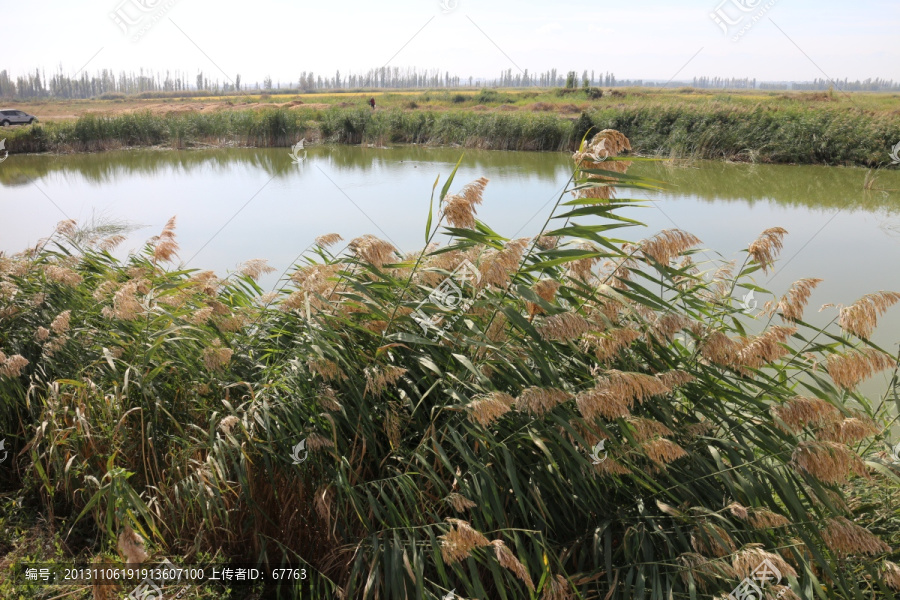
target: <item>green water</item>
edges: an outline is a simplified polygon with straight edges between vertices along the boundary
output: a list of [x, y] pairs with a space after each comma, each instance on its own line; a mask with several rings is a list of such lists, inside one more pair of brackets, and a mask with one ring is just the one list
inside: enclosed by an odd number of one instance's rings
[[[411, 147], [369, 148], [354, 146], [309, 147], [302, 162], [293, 164], [289, 149], [223, 149], [180, 151], [141, 150], [67, 156], [13, 155], [0, 165], [0, 197], [3, 219], [0, 223], [0, 250], [18, 251], [51, 232], [55, 223], [64, 218], [89, 219], [93, 216], [127, 220], [139, 226], [123, 249], [139, 248], [144, 240], [157, 233], [169, 217], [177, 215], [181, 258], [188, 266], [225, 272], [248, 258], [267, 258], [279, 271], [264, 283], [271, 286], [319, 234], [338, 232], [347, 240], [368, 232], [389, 240], [405, 251], [423, 246], [430, 193], [437, 177], [446, 178], [464, 150]], [[900, 192], [863, 190], [864, 169], [807, 166], [765, 166], [702, 162], [676, 168], [662, 163], [636, 163], [630, 172], [666, 181], [668, 190], [644, 197], [647, 206], [627, 213], [648, 225], [620, 233], [637, 241], [663, 228], [680, 227], [702, 238], [708, 256], [743, 259], [739, 252], [768, 227], [780, 226], [790, 231], [776, 272], [757, 276], [757, 283], [782, 294], [793, 281], [807, 276], [825, 279], [811, 298], [806, 318], [822, 325], [834, 317], [835, 311], [815, 312], [825, 302], [849, 304], [866, 292], [900, 289]], [[537, 233], [570, 175], [571, 161], [567, 154], [466, 150], [456, 181], [460, 185], [484, 175], [491, 180], [478, 216], [504, 236], [528, 236]], [[875, 341], [894, 354], [900, 337], [900, 306], [883, 316]], [[882, 171], [875, 187], [900, 190], [900, 171]], [[886, 378], [877, 378], [864, 389], [873, 396], [886, 390]]]

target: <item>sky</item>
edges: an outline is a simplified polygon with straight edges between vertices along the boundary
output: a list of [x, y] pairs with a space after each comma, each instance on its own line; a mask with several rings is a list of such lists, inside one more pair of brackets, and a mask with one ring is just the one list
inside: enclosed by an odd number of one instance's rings
[[[244, 82], [260, 81], [267, 75], [286, 84], [305, 70], [332, 77], [337, 69], [344, 75], [386, 65], [448, 71], [461, 77], [495, 78], [504, 70], [539, 72], [549, 69], [612, 72], [620, 79], [689, 81], [693, 76], [747, 77], [765, 81], [808, 81], [816, 78], [861, 79], [880, 77], [900, 81], [900, 3], [895, 0], [683, 0], [624, 2], [521, 0], [419, 0], [361, 1], [258, 0], [251, 2], [196, 0], [42, 0], [35, 2], [0, 0], [3, 16], [0, 33], [5, 49], [0, 66], [14, 76], [37, 68], [74, 75], [83, 68], [91, 75], [101, 69], [175, 71], [227, 81], [240, 73]], [[714, 20], [713, 13], [724, 23], [727, 34]]]

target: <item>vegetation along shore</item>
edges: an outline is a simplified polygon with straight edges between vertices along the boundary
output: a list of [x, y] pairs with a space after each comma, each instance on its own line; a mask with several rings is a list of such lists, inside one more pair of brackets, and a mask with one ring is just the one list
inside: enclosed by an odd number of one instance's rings
[[40, 116], [39, 124], [2, 131], [9, 152], [89, 152], [127, 147], [160, 146], [177, 149], [214, 146], [287, 147], [300, 140], [375, 145], [398, 144], [452, 145], [502, 150], [573, 151], [588, 130], [617, 129], [629, 136], [636, 153], [652, 156], [780, 163], [882, 167], [891, 165], [890, 150], [900, 139], [899, 94], [804, 92], [727, 92], [692, 89], [654, 90], [637, 88], [593, 90], [502, 90], [377, 93], [377, 110], [366, 105], [367, 93], [351, 93], [201, 97], [172, 97], [168, 94], [115, 95], [94, 100], [16, 102], [15, 106]]

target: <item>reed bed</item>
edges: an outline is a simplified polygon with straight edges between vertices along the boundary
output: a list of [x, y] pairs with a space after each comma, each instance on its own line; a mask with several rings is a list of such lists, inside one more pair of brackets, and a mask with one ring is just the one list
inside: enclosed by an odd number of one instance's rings
[[55, 122], [9, 131], [7, 145], [10, 152], [81, 152], [135, 146], [163, 146], [183, 148], [202, 145], [288, 147], [302, 138], [356, 144], [416, 143], [508, 150], [573, 151], [588, 129], [616, 128], [630, 137], [635, 151], [647, 155], [804, 164], [889, 166], [889, 149], [900, 140], [900, 121], [893, 113], [788, 104], [775, 106], [714, 101], [701, 105], [675, 101], [614, 104], [597, 101], [570, 108], [582, 112], [580, 119], [558, 113], [556, 104], [542, 103], [547, 112], [534, 105], [503, 105], [514, 112], [476, 110], [482, 103], [467, 109], [401, 108], [373, 111], [367, 107], [337, 106], [325, 109], [303, 107], [155, 114], [149, 112], [109, 116], [87, 115], [71, 122]]
[[[255, 281], [268, 267], [255, 259], [227, 276], [179, 268], [175, 219], [139, 253], [120, 260], [109, 253], [119, 238], [65, 224], [36, 248], [0, 259], [0, 422], [11, 454], [0, 480], [58, 532], [79, 532], [70, 552], [114, 562], [120, 538], [128, 540], [128, 553], [190, 561], [202, 555], [307, 567], [314, 590], [281, 597], [400, 598], [530, 598], [683, 599], [724, 595], [765, 558], [781, 568], [787, 598], [889, 598], [899, 585], [894, 551], [863, 526], [866, 510], [847, 500], [847, 486], [898, 481], [888, 457], [874, 452], [884, 428], [884, 408], [854, 390], [872, 372], [897, 372], [897, 360], [865, 338], [900, 296], [876, 293], [835, 312], [832, 326], [818, 330], [801, 319], [814, 279], [765, 306], [762, 331], [752, 334], [735, 295], [753, 288], [753, 275], [772, 269], [786, 231], [772, 227], [750, 242], [739, 265], [705, 259], [695, 236], [671, 229], [639, 242], [619, 236], [635, 223], [616, 214], [636, 202], [627, 193], [659, 185], [627, 174], [629, 139], [607, 130], [580, 146], [573, 177], [538, 238], [505, 240], [477, 218], [477, 206], [490, 201], [490, 184], [483, 178], [452, 192], [453, 174], [436, 194], [423, 232], [424, 250], [406, 253], [371, 235], [344, 242], [337, 233], [321, 236], [275, 292], [267, 294]], [[453, 305], [433, 290], [449, 290], [459, 290]], [[439, 231], [453, 236], [447, 246], [432, 243]]]

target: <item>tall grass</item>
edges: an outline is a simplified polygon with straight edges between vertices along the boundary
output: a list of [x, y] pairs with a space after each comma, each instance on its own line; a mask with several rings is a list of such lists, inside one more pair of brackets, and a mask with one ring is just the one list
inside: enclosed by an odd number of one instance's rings
[[[369, 235], [341, 247], [335, 234], [321, 237], [275, 295], [265, 295], [255, 280], [264, 267], [253, 260], [228, 277], [164, 267], [176, 250], [173, 222], [139, 254], [118, 261], [105, 249], [116, 241], [79, 233], [70, 221], [36, 249], [0, 260], [0, 347], [2, 358], [0, 421], [12, 459], [0, 479], [57, 527], [81, 531], [85, 555], [109, 552], [126, 526], [143, 535], [150, 551], [189, 560], [201, 553], [305, 565], [315, 573], [311, 598], [442, 598], [452, 589], [462, 598], [699, 598], [729, 591], [765, 557], [777, 564], [791, 587], [785, 598], [887, 598], [898, 581], [889, 548], [852, 521], [856, 508], [843, 503], [846, 480], [897, 481], [888, 463], [872, 452], [884, 425], [880, 406], [854, 391], [858, 381], [877, 370], [896, 369], [896, 360], [867, 340], [876, 317], [900, 297], [881, 293], [834, 314], [838, 324], [821, 331], [801, 319], [812, 280], [804, 280], [762, 314], [762, 332], [748, 334], [748, 318], [733, 297], [754, 289], [753, 275], [772, 268], [784, 231], [771, 229], [750, 244], [739, 266], [704, 260], [694, 236], [673, 229], [637, 243], [618, 236], [635, 223], [616, 214], [636, 202], [616, 195], [657, 185], [626, 174], [628, 161], [600, 161], [599, 149], [615, 154], [629, 146], [620, 133], [602, 132], [581, 154], [568, 191], [560, 197], [539, 238], [509, 241], [473, 218], [476, 205], [488, 200], [482, 179], [451, 195], [452, 175], [437, 195], [423, 231], [425, 250], [406, 254]], [[479, 271], [458, 284], [464, 301], [452, 308], [432, 291], [469, 262]], [[303, 439], [309, 458], [295, 465], [291, 455]], [[449, 246], [431, 245], [439, 230], [454, 236]], [[421, 326], [423, 315], [440, 322], [436, 328]]]
[[578, 119], [538, 110], [538, 106], [551, 111], [558, 107], [548, 102], [518, 107], [514, 112], [481, 112], [469, 110], [404, 110], [400, 108], [372, 111], [367, 107], [279, 108], [157, 115], [148, 112], [105, 117], [89, 115], [72, 122], [56, 122], [9, 131], [7, 145], [11, 152], [89, 151], [126, 146], [167, 145], [178, 149], [195, 145], [290, 146], [301, 138], [350, 143], [407, 143], [466, 146], [491, 149], [553, 151], [574, 150], [586, 131], [592, 128], [616, 128], [631, 138], [634, 149], [642, 154], [781, 163], [888, 166], [890, 149], [900, 138], [900, 121], [891, 113], [789, 104], [774, 106], [737, 104], [723, 101], [700, 105], [669, 101], [611, 105], [598, 102], [584, 105], [585, 112]]

